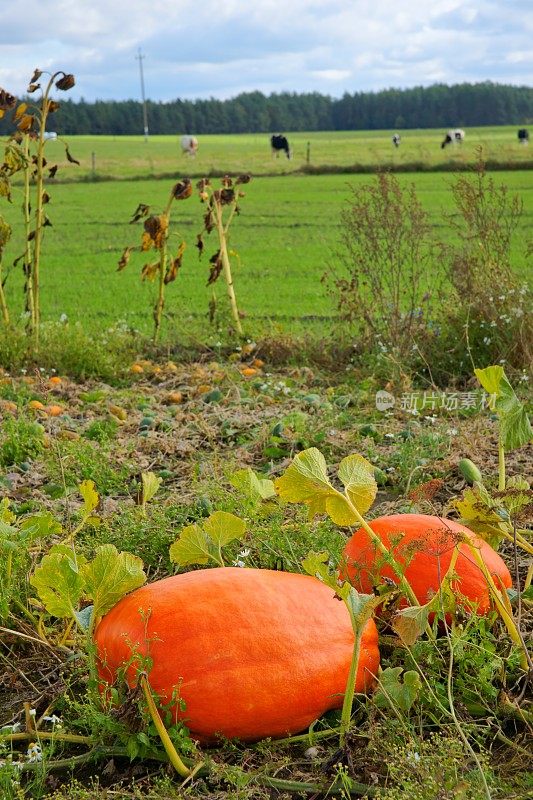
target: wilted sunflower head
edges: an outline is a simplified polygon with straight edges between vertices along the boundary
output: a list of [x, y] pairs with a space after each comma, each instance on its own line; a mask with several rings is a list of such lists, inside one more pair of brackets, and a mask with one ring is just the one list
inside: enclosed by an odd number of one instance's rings
[[63, 77], [58, 79], [55, 84], [56, 88], [61, 90], [66, 91], [72, 88], [75, 84], [75, 78], [73, 74], [67, 74], [63, 72]]

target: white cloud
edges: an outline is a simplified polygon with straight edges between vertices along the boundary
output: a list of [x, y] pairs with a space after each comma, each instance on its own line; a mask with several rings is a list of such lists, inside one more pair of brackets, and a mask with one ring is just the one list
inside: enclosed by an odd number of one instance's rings
[[147, 96], [155, 100], [183, 97], [230, 97], [242, 91], [319, 91], [330, 94], [444, 82], [496, 80], [533, 84], [533, 8], [518, 0], [434, 0], [430, 3], [410, 0], [294, 0], [280, 6], [279, 0], [163, 0], [90, 0], [25, 0], [23, 16], [17, 2], [2, 2], [0, 9], [0, 85], [16, 95], [23, 92], [35, 67], [53, 71], [61, 68], [76, 75], [77, 87], [68, 96], [88, 100], [138, 98], [140, 93], [137, 51], [141, 46]]

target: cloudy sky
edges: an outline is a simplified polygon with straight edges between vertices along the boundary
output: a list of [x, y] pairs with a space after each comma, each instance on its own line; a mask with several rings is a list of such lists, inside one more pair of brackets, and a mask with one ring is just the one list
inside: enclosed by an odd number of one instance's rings
[[517, 84], [533, 85], [533, 4], [526, 0], [284, 0], [59, 0], [0, 0], [0, 86], [15, 94], [22, 94], [34, 69], [73, 72], [78, 85], [68, 95], [73, 99], [140, 99], [139, 61], [135, 57], [141, 47], [147, 98], [155, 100], [208, 97], [228, 98], [244, 91], [316, 91], [338, 97], [341, 93], [395, 87], [488, 80]]

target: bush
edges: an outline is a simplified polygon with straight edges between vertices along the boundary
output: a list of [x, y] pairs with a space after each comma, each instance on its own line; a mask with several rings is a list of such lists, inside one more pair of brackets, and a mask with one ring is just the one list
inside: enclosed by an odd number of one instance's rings
[[440, 279], [434, 274], [435, 244], [427, 213], [423, 210], [412, 185], [403, 189], [393, 174], [378, 174], [373, 182], [352, 190], [351, 202], [341, 213], [341, 237], [337, 266], [331, 269], [327, 279], [336, 297], [340, 318], [350, 324], [362, 337], [365, 349], [380, 350], [387, 354], [387, 360], [402, 368], [408, 367], [417, 351], [418, 343], [434, 336], [440, 291]]
[[[491, 363], [506, 362], [511, 366], [521, 368], [531, 366], [533, 359], [533, 347], [531, 335], [533, 320], [532, 290], [519, 280], [512, 265], [513, 237], [523, 211], [523, 203], [517, 195], [510, 195], [506, 186], [496, 185], [480, 157], [472, 174], [458, 176], [452, 188], [457, 213], [447, 216], [447, 221], [455, 232], [457, 244], [449, 248], [449, 275], [455, 294], [449, 317], [449, 326], [457, 332], [476, 367], [484, 367]], [[457, 355], [457, 347], [451, 349]]]

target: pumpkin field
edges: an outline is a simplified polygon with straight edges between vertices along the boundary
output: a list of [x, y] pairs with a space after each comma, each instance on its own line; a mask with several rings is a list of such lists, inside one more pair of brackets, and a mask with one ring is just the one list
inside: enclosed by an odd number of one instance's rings
[[[407, 131], [396, 154], [387, 134], [294, 134], [295, 161], [273, 160], [261, 136], [203, 137], [197, 160], [179, 160], [176, 141], [73, 137], [68, 143], [21, 137], [6, 144], [0, 213], [0, 796], [8, 800], [166, 800], [190, 797], [223, 800], [353, 797], [393, 800], [518, 800], [532, 796], [533, 542], [531, 535], [533, 436], [528, 414], [531, 364], [530, 242], [533, 190], [526, 149], [516, 144], [514, 128], [472, 130], [463, 148], [441, 155], [437, 132]], [[420, 172], [360, 174], [389, 158], [402, 164], [424, 163]], [[60, 172], [44, 175], [57, 160]]]

